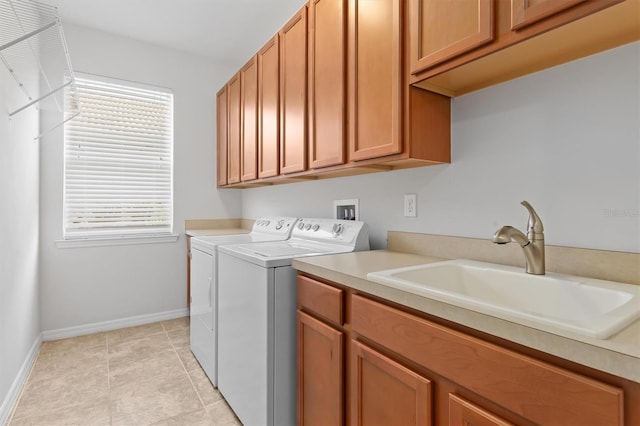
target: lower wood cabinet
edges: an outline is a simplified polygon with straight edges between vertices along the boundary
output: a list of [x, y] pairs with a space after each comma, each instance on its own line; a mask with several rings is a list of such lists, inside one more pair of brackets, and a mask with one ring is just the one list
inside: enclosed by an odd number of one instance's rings
[[462, 331], [427, 315], [357, 291], [346, 286], [300, 274], [298, 280], [298, 425], [414, 425], [487, 426], [580, 425], [609, 426], [640, 425], [640, 384], [466, 329]]
[[512, 423], [505, 421], [482, 408], [463, 399], [454, 394], [449, 394], [449, 426], [514, 426]]
[[432, 401], [432, 384], [430, 380], [389, 358], [360, 342], [351, 340], [351, 424], [358, 425], [415, 425], [428, 426], [432, 425], [433, 414]]
[[298, 310], [297, 318], [298, 344], [298, 425], [342, 425], [344, 420], [343, 405], [344, 374], [343, 369], [343, 347], [344, 333]]

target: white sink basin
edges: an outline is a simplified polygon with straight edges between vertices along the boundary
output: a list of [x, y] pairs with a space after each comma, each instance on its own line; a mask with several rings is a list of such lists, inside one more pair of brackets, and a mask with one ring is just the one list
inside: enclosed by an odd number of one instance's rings
[[640, 286], [559, 274], [533, 275], [525, 273], [523, 268], [466, 260], [453, 260], [397, 269], [368, 273], [367, 279], [443, 302], [548, 331], [564, 330], [599, 339], [606, 339], [640, 317]]

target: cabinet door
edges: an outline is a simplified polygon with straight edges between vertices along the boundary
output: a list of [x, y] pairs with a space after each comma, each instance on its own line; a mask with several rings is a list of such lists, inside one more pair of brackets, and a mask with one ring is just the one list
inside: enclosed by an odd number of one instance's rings
[[325, 324], [302, 312], [298, 311], [298, 409], [298, 426], [323, 425], [344, 425], [343, 402], [343, 333]]
[[349, 42], [348, 65], [349, 93], [349, 143], [351, 160], [361, 160], [399, 153], [401, 149], [401, 123], [402, 89], [401, 62], [402, 58], [401, 23], [402, 2], [395, 0], [349, 0]]
[[341, 164], [345, 163], [345, 118], [346, 102], [345, 73], [347, 0], [310, 0], [309, 59], [309, 161], [311, 169]]
[[587, 0], [511, 0], [512, 6], [511, 29], [515, 30], [536, 22]]
[[431, 381], [415, 372], [359, 342], [351, 340], [351, 410], [352, 424], [359, 425], [429, 425], [433, 424], [432, 389]]
[[241, 180], [244, 181], [252, 180], [257, 178], [257, 146], [258, 138], [257, 127], [258, 83], [257, 61], [255, 56], [240, 70], [241, 90], [242, 129], [241, 140]]
[[477, 406], [453, 394], [449, 394], [449, 426], [513, 426], [513, 424], [505, 421], [480, 407]]
[[240, 175], [241, 135], [241, 87], [239, 74], [236, 74], [229, 82], [227, 87], [228, 107], [228, 126], [227, 130], [228, 134], [227, 159], [227, 183], [230, 184], [240, 182]]
[[284, 174], [303, 171], [307, 169], [307, 7], [305, 6], [286, 24], [280, 33], [280, 115], [281, 119], [280, 130], [280, 173]]
[[216, 121], [217, 129], [217, 186], [220, 187], [227, 184], [227, 153], [228, 139], [227, 128], [228, 123], [227, 104], [227, 87], [225, 86], [217, 93], [216, 100], [216, 113], [217, 117]]
[[491, 41], [494, 37], [493, 8], [494, 0], [459, 0], [453, 1], [431, 0], [410, 0], [409, 18], [410, 22], [410, 46], [411, 72], [415, 74], [430, 67], [462, 54]]
[[263, 178], [275, 176], [280, 172], [278, 166], [279, 134], [279, 40], [277, 34], [258, 52], [258, 79], [259, 101], [258, 115], [259, 131], [258, 160], [258, 177]]

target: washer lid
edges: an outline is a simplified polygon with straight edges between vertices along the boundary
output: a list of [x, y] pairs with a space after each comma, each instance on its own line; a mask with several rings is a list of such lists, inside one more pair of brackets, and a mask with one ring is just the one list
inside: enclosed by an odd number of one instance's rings
[[267, 242], [221, 246], [219, 251], [229, 255], [255, 264], [267, 268], [272, 267], [289, 266], [293, 258], [330, 254], [344, 253], [354, 251], [354, 247], [337, 244], [321, 243], [293, 238], [286, 241], [278, 242]]

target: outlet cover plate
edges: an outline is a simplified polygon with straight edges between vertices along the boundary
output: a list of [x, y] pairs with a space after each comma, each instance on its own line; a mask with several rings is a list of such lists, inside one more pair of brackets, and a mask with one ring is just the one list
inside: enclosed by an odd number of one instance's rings
[[414, 192], [413, 194], [404, 194], [404, 217], [417, 217], [417, 196]]

